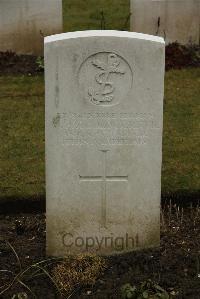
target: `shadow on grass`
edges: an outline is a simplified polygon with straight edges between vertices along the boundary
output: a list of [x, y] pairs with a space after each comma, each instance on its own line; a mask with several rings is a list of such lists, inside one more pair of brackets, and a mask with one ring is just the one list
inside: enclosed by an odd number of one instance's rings
[[[45, 213], [46, 211], [46, 204], [45, 195], [41, 195], [39, 196], [35, 196], [23, 198], [24, 197], [15, 197], [13, 196], [0, 198], [0, 214], [7, 214], [30, 213], [32, 214], [37, 213]], [[192, 191], [184, 190], [177, 191], [171, 194], [170, 192], [166, 193], [163, 192], [161, 196], [161, 203], [167, 205], [171, 200], [171, 204], [175, 204], [182, 207], [187, 207], [193, 205], [195, 206], [200, 204], [200, 190], [191, 192]]]
[[46, 210], [46, 204], [45, 195], [41, 195], [39, 196], [24, 197], [18, 197], [12, 196], [0, 198], [0, 214], [9, 214], [28, 213], [32, 213], [30, 214], [39, 213], [44, 213]]
[[192, 190], [178, 190], [174, 192], [162, 192], [161, 199], [162, 204], [166, 204], [170, 202], [170, 200], [172, 204], [176, 204], [178, 206], [184, 207], [188, 207], [192, 205], [196, 206], [199, 205], [200, 197], [200, 190], [190, 191]]

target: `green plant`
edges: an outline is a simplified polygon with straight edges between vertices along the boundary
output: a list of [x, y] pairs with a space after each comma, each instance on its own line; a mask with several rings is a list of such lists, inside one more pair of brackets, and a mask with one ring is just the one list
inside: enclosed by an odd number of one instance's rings
[[136, 297], [136, 292], [137, 290], [135, 286], [133, 286], [129, 283], [125, 284], [124, 284], [121, 289], [122, 297], [122, 299], [127, 299], [136, 298], [135, 295]]
[[44, 58], [42, 56], [38, 56], [36, 60], [36, 63], [38, 67], [38, 69], [42, 71], [43, 69], [44, 71]]
[[169, 299], [170, 297], [168, 293], [162, 288], [160, 286], [149, 279], [146, 281], [142, 282], [140, 286], [137, 288], [128, 283], [128, 284], [123, 285], [121, 289], [122, 299]]

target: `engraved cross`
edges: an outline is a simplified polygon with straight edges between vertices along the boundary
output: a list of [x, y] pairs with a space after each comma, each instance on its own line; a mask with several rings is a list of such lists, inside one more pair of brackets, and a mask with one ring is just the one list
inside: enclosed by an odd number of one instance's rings
[[113, 182], [128, 181], [128, 175], [124, 176], [111, 176], [107, 175], [107, 170], [106, 166], [107, 162], [107, 154], [108, 150], [101, 150], [102, 154], [103, 171], [103, 175], [101, 176], [83, 176], [79, 175], [80, 181], [86, 181], [84, 182], [90, 181], [94, 181], [101, 182], [101, 206], [101, 225], [104, 227], [106, 227], [106, 207], [107, 193], [106, 186], [107, 182]]

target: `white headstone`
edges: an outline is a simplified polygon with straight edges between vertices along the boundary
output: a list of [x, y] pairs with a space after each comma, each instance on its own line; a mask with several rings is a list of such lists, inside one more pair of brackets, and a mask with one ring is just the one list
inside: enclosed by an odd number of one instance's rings
[[143, 33], [156, 35], [164, 37], [166, 43], [177, 42], [181, 44], [187, 44], [191, 43], [195, 44], [199, 44], [200, 38], [200, 0], [131, 0], [131, 31], [141, 32]]
[[62, 0], [0, 0], [0, 51], [11, 51], [15, 52], [19, 54], [30, 54], [43, 55], [44, 36], [62, 32]]
[[164, 70], [164, 43], [163, 38], [134, 33], [115, 31], [86, 31], [56, 35], [45, 38], [45, 71], [46, 93], [46, 181], [47, 203], [47, 253], [51, 255], [63, 255], [69, 253], [73, 254], [87, 250], [102, 254], [111, 254], [159, 245], [161, 169], [162, 143], [162, 125]]

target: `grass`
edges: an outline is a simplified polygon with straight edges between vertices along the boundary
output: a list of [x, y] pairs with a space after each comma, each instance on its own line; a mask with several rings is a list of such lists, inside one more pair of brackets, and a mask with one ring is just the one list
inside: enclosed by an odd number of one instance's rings
[[184, 192], [197, 192], [200, 188], [200, 154], [199, 150], [200, 146], [200, 120], [199, 122], [200, 112], [199, 98], [200, 90], [200, 69], [187, 69], [179, 71], [175, 70], [166, 73], [165, 90], [164, 117], [163, 153], [162, 186], [163, 192], [175, 192], [179, 191]]
[[[0, 99], [1, 122], [0, 167], [1, 171], [0, 176], [0, 180], [1, 198], [10, 197], [36, 197], [45, 195], [44, 158], [44, 80], [42, 75], [38, 76], [4, 76], [0, 77], [1, 94]], [[200, 69], [186, 69], [182, 70], [172, 70], [166, 73], [165, 84], [164, 119], [163, 152], [162, 185], [162, 189], [163, 193], [171, 193], [179, 191], [186, 192], [194, 192], [199, 190], [200, 175], [200, 156], [199, 152], [200, 140], [200, 124], [199, 120], [200, 112], [199, 98], [200, 86]]]
[[70, 295], [74, 293], [78, 288], [85, 286], [90, 286], [94, 285], [96, 281], [103, 273], [106, 268], [106, 260], [102, 257], [96, 255], [88, 254], [78, 254], [80, 255], [66, 257], [65, 259], [56, 266], [54, 268], [52, 272], [54, 280], [65, 297]]
[[1, 159], [0, 163], [1, 175], [0, 190], [1, 188], [1, 197], [14, 197], [23, 196], [27, 197], [44, 195], [45, 191], [44, 186], [44, 86], [43, 77], [13, 76], [0, 77], [1, 94], [0, 98], [1, 124], [1, 139], [2, 141], [0, 147]]
[[64, 32], [67, 31], [101, 29], [101, 24], [102, 16], [101, 14], [102, 10], [105, 20], [105, 29], [125, 30], [129, 30], [129, 24], [126, 20], [130, 13], [129, 0], [97, 0], [99, 1], [93, 0], [63, 0], [63, 14]]

